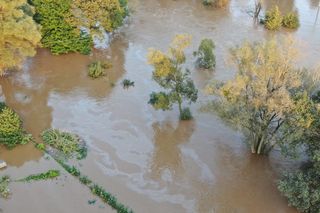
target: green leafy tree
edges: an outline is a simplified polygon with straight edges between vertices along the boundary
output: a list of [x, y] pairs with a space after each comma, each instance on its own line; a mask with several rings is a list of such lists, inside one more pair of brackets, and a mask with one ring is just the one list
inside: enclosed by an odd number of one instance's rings
[[197, 56], [197, 63], [199, 67], [206, 69], [211, 69], [215, 67], [216, 63], [215, 56], [213, 51], [215, 47], [214, 42], [210, 39], [203, 39], [200, 44], [198, 51], [194, 52], [194, 56]]
[[43, 46], [49, 48], [53, 54], [61, 54], [71, 52], [79, 52], [83, 54], [89, 54], [91, 50], [92, 44], [92, 40], [90, 36], [85, 32], [78, 30], [77, 26], [71, 24], [67, 20], [72, 17], [71, 10], [72, 0], [31, 0], [32, 4], [35, 6], [36, 10], [35, 19], [41, 24], [42, 42]]
[[191, 36], [183, 34], [176, 36], [173, 41], [169, 48], [169, 52], [166, 54], [158, 50], [150, 49], [148, 56], [148, 61], [154, 68], [153, 75], [153, 79], [163, 88], [167, 90], [158, 93], [154, 92], [150, 95], [149, 103], [156, 109], [168, 110], [171, 109], [173, 104], [177, 102], [179, 109], [181, 119], [191, 119], [191, 115], [189, 109], [182, 109], [182, 104], [184, 100], [188, 100], [189, 103], [196, 102], [197, 98], [198, 91], [195, 87], [194, 83], [190, 77], [190, 71], [188, 70], [183, 71], [182, 66], [185, 63], [186, 59], [184, 51], [190, 44], [191, 40]]
[[36, 55], [36, 48], [39, 44], [41, 37], [38, 26], [32, 18], [34, 8], [28, 4], [26, 0], [1, 0], [0, 3], [0, 76], [4, 74], [6, 70], [14, 68], [19, 67], [26, 57], [30, 57]]
[[[293, 144], [290, 148], [296, 151], [305, 150], [305, 153], [298, 153], [301, 155], [307, 156], [307, 159], [298, 170], [291, 172], [286, 172], [278, 183], [278, 188], [288, 200], [290, 206], [296, 207], [300, 212], [313, 213], [318, 213], [320, 208], [320, 141], [320, 115], [319, 100], [319, 96], [310, 98], [304, 101], [304, 105], [302, 112], [307, 112], [308, 116], [313, 118], [308, 121], [312, 121], [309, 128], [299, 132], [301, 132], [300, 136], [295, 139]], [[292, 132], [298, 128], [295, 122], [288, 126]]]
[[301, 113], [305, 110], [304, 101], [303, 76], [303, 72], [295, 69], [293, 66], [296, 54], [292, 41], [288, 41], [286, 45], [279, 46], [275, 40], [266, 42], [253, 44], [247, 43], [231, 51], [232, 59], [238, 70], [234, 78], [224, 83], [214, 84], [208, 87], [209, 91], [217, 97], [210, 108], [216, 111], [227, 122], [237, 129], [241, 130], [244, 134], [252, 152], [258, 154], [268, 153], [272, 148], [278, 144], [285, 143], [294, 131], [286, 132], [285, 126], [295, 122], [307, 129], [312, 121], [311, 117], [306, 112], [304, 120]]

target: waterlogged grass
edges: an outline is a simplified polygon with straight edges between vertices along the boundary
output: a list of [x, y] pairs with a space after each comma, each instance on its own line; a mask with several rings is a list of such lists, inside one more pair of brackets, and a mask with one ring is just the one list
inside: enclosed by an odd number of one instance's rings
[[[87, 155], [87, 149], [84, 144], [85, 143], [81, 143], [80, 138], [76, 135], [68, 132], [64, 132], [56, 129], [49, 129], [44, 131], [41, 135], [44, 142], [46, 144], [62, 153], [66, 158], [71, 158], [75, 156], [76, 156], [78, 160], [84, 159]], [[42, 146], [44, 145], [37, 145], [35, 146], [41, 146], [37, 148], [44, 150], [46, 148]]]
[[17, 181], [26, 182], [34, 181], [45, 180], [52, 179], [57, 177], [60, 176], [60, 171], [58, 170], [50, 170], [44, 173], [42, 173], [30, 175], [25, 178], [19, 180]]
[[101, 198], [101, 200], [109, 205], [119, 213], [133, 213], [133, 210], [123, 204], [119, 202], [115, 196], [108, 192], [100, 186], [94, 183], [90, 178], [86, 176], [81, 174], [80, 170], [75, 167], [76, 166], [71, 166], [58, 159], [55, 159], [64, 169], [72, 175], [78, 178], [81, 183], [85, 185], [90, 189], [93, 194]]
[[10, 194], [9, 185], [10, 181], [10, 177], [8, 176], [2, 176], [0, 179], [0, 197], [4, 198], [8, 198]]

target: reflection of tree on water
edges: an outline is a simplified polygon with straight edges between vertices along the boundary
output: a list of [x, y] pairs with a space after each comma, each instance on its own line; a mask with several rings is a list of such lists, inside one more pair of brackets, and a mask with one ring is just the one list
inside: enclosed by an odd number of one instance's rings
[[315, 9], [319, 7], [320, 5], [320, 1], [318, 0], [309, 0], [310, 4], [311, 9], [312, 8], [316, 8]]
[[[0, 78], [0, 84], [3, 90], [7, 105], [11, 107], [22, 117], [24, 124], [26, 130], [39, 140], [40, 133], [45, 129], [51, 127], [53, 107], [48, 105], [49, 98], [52, 93], [56, 93], [62, 98], [65, 96], [80, 90], [85, 92], [84, 98], [91, 97], [97, 100], [104, 100], [103, 98], [110, 94], [112, 90], [111, 84], [104, 79], [91, 80], [87, 75], [87, 66], [90, 62], [91, 58], [94, 60], [99, 59], [106, 60], [106, 55], [111, 56], [110, 60], [113, 64], [113, 67], [107, 75], [108, 81], [116, 82], [124, 72], [124, 66], [125, 60], [124, 53], [127, 47], [127, 42], [123, 39], [116, 39], [111, 45], [109, 49], [102, 53], [95, 52], [92, 57], [77, 54], [70, 54], [58, 56], [53, 56], [46, 50], [40, 49], [36, 57], [31, 60], [29, 66], [26, 70], [17, 72], [14, 76], [7, 78]], [[0, 150], [2, 156], [10, 165], [21, 166], [25, 161], [40, 159], [41, 153], [36, 151], [31, 144], [20, 146], [10, 151], [4, 149]], [[70, 102], [66, 107], [73, 105], [78, 103]], [[13, 160], [13, 155], [18, 156]]]
[[181, 176], [184, 170], [182, 163], [181, 155], [181, 151], [179, 146], [188, 142], [194, 130], [194, 123], [191, 121], [187, 122], [179, 122], [178, 126], [174, 127], [171, 123], [162, 123], [164, 124], [156, 123], [153, 124], [154, 134], [154, 142], [155, 146], [151, 163], [152, 178], [157, 179], [161, 179], [165, 173], [165, 172], [169, 172], [171, 177], [174, 178]]
[[263, 0], [263, 9], [268, 10], [275, 6], [276, 5], [278, 6], [281, 12], [286, 13], [295, 10], [295, 0]]

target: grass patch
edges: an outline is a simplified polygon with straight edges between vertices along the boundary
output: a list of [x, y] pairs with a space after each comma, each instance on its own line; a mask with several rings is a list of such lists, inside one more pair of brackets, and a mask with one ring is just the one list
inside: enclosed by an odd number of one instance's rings
[[2, 176], [0, 179], [0, 196], [3, 198], [8, 198], [10, 194], [9, 185], [10, 181], [10, 177], [8, 176]]
[[[81, 142], [79, 137], [77, 135], [67, 132], [60, 131], [56, 129], [49, 129], [44, 131], [41, 135], [43, 140], [45, 144], [55, 149], [61, 153], [62, 153], [65, 158], [69, 158], [76, 157], [80, 160], [85, 158], [87, 155], [87, 149], [85, 146], [84, 142]], [[40, 146], [40, 148], [43, 148], [43, 145], [37, 145], [35, 146]]]
[[106, 73], [106, 69], [108, 69], [112, 67], [112, 64], [110, 62], [106, 62], [96, 61], [97, 62], [92, 62], [88, 67], [88, 76], [95, 79], [105, 75]]
[[34, 181], [45, 180], [52, 179], [57, 177], [60, 176], [60, 171], [58, 170], [50, 170], [44, 173], [42, 173], [30, 175], [25, 178], [19, 180], [17, 181], [26, 182]]

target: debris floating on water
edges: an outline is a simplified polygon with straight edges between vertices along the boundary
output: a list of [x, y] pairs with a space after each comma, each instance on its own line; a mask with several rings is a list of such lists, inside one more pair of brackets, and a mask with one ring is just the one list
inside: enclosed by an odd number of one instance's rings
[[0, 160], [0, 169], [7, 167], [7, 165], [5, 161]]

